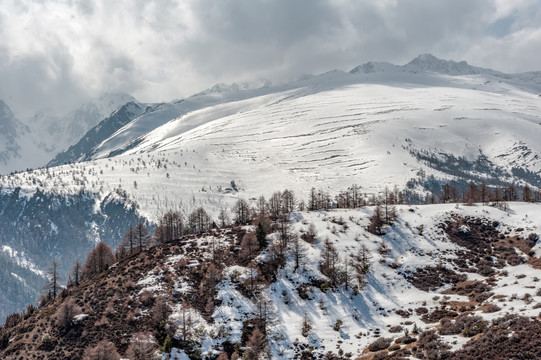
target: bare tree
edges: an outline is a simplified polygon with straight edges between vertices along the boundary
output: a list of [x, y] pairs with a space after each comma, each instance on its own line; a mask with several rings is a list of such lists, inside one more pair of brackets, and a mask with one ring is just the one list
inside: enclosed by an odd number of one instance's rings
[[245, 353], [243, 357], [249, 360], [256, 360], [262, 357], [268, 356], [269, 351], [268, 346], [268, 342], [264, 334], [256, 327], [255, 327], [253, 331], [246, 344], [246, 349]]
[[75, 286], [78, 286], [80, 282], [82, 273], [82, 269], [83, 267], [79, 259], [77, 259], [73, 267], [72, 272], [72, 276], [73, 282]]
[[391, 198], [394, 198], [394, 195], [386, 186], [384, 192], [383, 205], [384, 215], [383, 219], [385, 224], [392, 224], [396, 219], [397, 218], [396, 209], [392, 204], [394, 204], [394, 200]]
[[247, 202], [247, 201], [241, 198], [239, 198], [235, 204], [233, 208], [233, 211], [235, 215], [235, 221], [240, 224], [246, 224], [250, 222], [251, 218], [251, 214], [250, 207]]
[[329, 239], [326, 239], [323, 244], [322, 251], [322, 257], [323, 261], [320, 265], [321, 272], [329, 278], [331, 282], [332, 286], [336, 286], [340, 284], [341, 277], [340, 258], [338, 252], [336, 248]]
[[529, 185], [528, 184], [524, 184], [526, 185], [522, 188], [522, 200], [526, 202], [530, 202], [532, 199], [532, 191]]
[[484, 180], [481, 184], [480, 189], [480, 200], [481, 200], [483, 204], [485, 204], [489, 201], [491, 192], [487, 185], [485, 181]]
[[304, 262], [306, 258], [306, 250], [304, 247], [304, 242], [305, 241], [301, 240], [296, 234], [291, 237], [291, 246], [290, 246], [294, 261], [295, 265], [293, 271], [296, 272], [300, 267], [304, 265]]
[[254, 259], [257, 253], [259, 246], [256, 236], [253, 232], [247, 232], [243, 238], [241, 242], [241, 247], [242, 249], [240, 255], [241, 258], [248, 263]]
[[69, 329], [73, 325], [74, 317], [79, 314], [80, 314], [81, 310], [77, 305], [73, 298], [67, 298], [61, 305], [58, 309], [55, 315], [56, 319], [56, 324], [60, 327], [65, 331]]
[[166, 296], [161, 295], [157, 298], [152, 308], [152, 318], [156, 327], [164, 326], [167, 320], [167, 319], [171, 312], [171, 310], [168, 304]]
[[48, 291], [48, 295], [49, 299], [54, 299], [61, 289], [60, 282], [62, 279], [59, 273], [60, 264], [55, 260], [54, 260], [49, 268], [46, 273], [47, 277], [47, 281], [45, 285], [44, 289]]
[[296, 199], [293, 191], [291, 190], [287, 190], [287, 189], [283, 191], [281, 196], [282, 198], [282, 213], [284, 214], [288, 214], [293, 211], [295, 210], [296, 204]]
[[108, 245], [101, 241], [89, 254], [85, 263], [83, 267], [83, 278], [87, 278], [96, 274], [100, 273], [105, 270], [109, 268], [114, 262], [114, 257]]
[[181, 213], [169, 211], [161, 218], [159, 224], [156, 228], [154, 233], [154, 237], [158, 243], [162, 243], [171, 241], [176, 240], [181, 238], [184, 230], [184, 225]]
[[263, 334], [267, 334], [267, 329], [275, 323], [277, 319], [277, 315], [274, 308], [272, 307], [272, 303], [265, 294], [262, 292], [258, 294], [255, 300], [255, 319], [257, 320], [257, 324]]
[[479, 194], [479, 190], [476, 184], [472, 181], [471, 180], [466, 191], [464, 194], [464, 201], [469, 204], [472, 204], [478, 202], [480, 198]]
[[200, 234], [205, 232], [209, 230], [211, 226], [212, 220], [206, 211], [201, 206], [192, 212], [189, 217], [188, 221], [191, 232], [195, 234]]
[[192, 316], [192, 311], [187, 303], [183, 302], [181, 308], [180, 328], [181, 336], [181, 341], [185, 343], [191, 340], [193, 335], [193, 330], [195, 326], [195, 323]]
[[83, 360], [119, 360], [120, 356], [115, 346], [112, 342], [105, 340], [101, 340], [96, 346], [91, 348], [87, 348], [84, 352], [83, 356]]
[[227, 227], [230, 223], [230, 218], [228, 213], [226, 209], [225, 208], [221, 208], [218, 216], [218, 220], [221, 228]]
[[138, 248], [138, 251], [141, 252], [145, 249], [146, 249], [149, 244], [150, 238], [150, 234], [148, 228], [141, 222], [140, 222], [135, 226], [134, 230], [135, 242]]
[[378, 235], [383, 235], [383, 227], [384, 223], [382, 211], [381, 206], [377, 205], [374, 210], [374, 212], [371, 218], [370, 217], [370, 222], [366, 230], [373, 234]]
[[264, 196], [260, 196], [257, 201], [256, 208], [257, 213], [266, 213], [267, 209], [267, 203]]
[[444, 203], [451, 202], [456, 202], [458, 197], [458, 193], [457, 189], [448, 183], [447, 183], [442, 186], [442, 189], [440, 193], [440, 201]]
[[247, 266], [248, 270], [248, 277], [245, 283], [247, 285], [247, 289], [252, 295], [256, 293], [257, 289], [258, 281], [259, 274], [257, 266], [252, 262]]
[[131, 225], [129, 228], [124, 235], [124, 236], [121, 243], [124, 249], [127, 250], [128, 254], [132, 255], [135, 251], [135, 244], [136, 246], [135, 239], [135, 230]]
[[282, 200], [282, 196], [281, 192], [274, 192], [270, 198], [268, 202], [268, 208], [269, 214], [272, 219], [275, 219], [279, 218], [281, 214], [283, 214]]
[[131, 360], [145, 360], [152, 359], [155, 352], [157, 348], [156, 342], [153, 335], [147, 332], [140, 332], [133, 335], [130, 341], [130, 344], [127, 349], [126, 352], [127, 357]]
[[288, 218], [286, 215], [282, 215], [278, 218], [277, 223], [279, 238], [279, 246], [283, 255], [286, 251], [289, 245], [289, 241], [292, 235], [292, 228]]

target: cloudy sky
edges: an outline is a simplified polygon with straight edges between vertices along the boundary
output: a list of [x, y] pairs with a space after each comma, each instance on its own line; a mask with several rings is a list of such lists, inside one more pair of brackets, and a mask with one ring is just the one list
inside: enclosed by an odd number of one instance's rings
[[465, 60], [472, 64], [507, 72], [541, 70], [541, 0], [245, 0], [0, 0], [0, 98], [7, 102], [19, 116], [27, 116], [38, 110], [66, 111], [79, 105], [82, 101], [106, 91], [124, 91], [145, 102], [166, 101], [187, 96], [218, 83], [263, 79], [282, 81], [310, 73], [321, 73], [335, 68], [346, 70], [367, 61], [386, 61], [402, 65], [421, 53], [431, 53], [444, 59]]

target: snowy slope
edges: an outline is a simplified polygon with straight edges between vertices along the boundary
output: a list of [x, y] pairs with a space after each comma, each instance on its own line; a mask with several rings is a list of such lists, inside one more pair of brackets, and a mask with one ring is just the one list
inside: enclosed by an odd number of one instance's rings
[[[540, 294], [533, 285], [541, 276], [541, 270], [525, 263], [517, 265], [503, 264], [490, 279], [471, 271], [462, 274], [464, 281], [492, 282], [488, 299], [477, 302], [465, 296], [449, 292], [452, 284], [444, 283], [431, 290], [418, 289], [407, 279], [409, 274], [425, 268], [456, 270], [453, 260], [457, 259], [464, 248], [452, 242], [441, 225], [454, 219], [484, 219], [490, 224], [496, 224], [500, 235], [526, 237], [541, 230], [541, 222], [537, 221], [541, 210], [539, 204], [512, 203], [506, 211], [487, 206], [427, 205], [413, 207], [397, 206], [398, 219], [392, 227], [387, 227], [385, 236], [377, 236], [365, 231], [374, 208], [320, 212], [298, 212], [290, 215], [294, 235], [301, 236], [313, 225], [317, 234], [314, 244], [300, 241], [305, 254], [301, 267], [295, 271], [292, 254], [274, 283], [262, 288], [262, 293], [255, 298], [250, 298], [239, 292], [239, 285], [249, 280], [249, 269], [238, 265], [229, 266], [223, 270], [224, 278], [218, 286], [218, 303], [212, 315], [213, 323], [207, 322], [193, 309], [189, 310], [195, 326], [203, 329], [196, 343], [202, 354], [217, 356], [225, 339], [234, 344], [241, 342], [242, 330], [247, 320], [258, 316], [258, 301], [265, 301], [270, 318], [267, 333], [272, 359], [293, 358], [306, 349], [315, 357], [329, 352], [351, 354], [355, 358], [367, 353], [366, 347], [381, 337], [397, 340], [407, 332], [416, 337], [415, 328], [421, 331], [440, 328], [439, 320], [427, 321], [423, 315], [443, 310], [463, 312], [467, 316], [478, 316], [489, 321], [509, 314], [518, 314], [535, 318], [538, 314]], [[183, 261], [197, 267], [202, 258], [211, 259], [208, 245], [220, 240], [223, 246], [230, 246], [228, 239], [209, 235], [195, 240], [187, 240], [185, 247], [199, 249], [203, 255], [174, 254], [150, 271], [141, 274], [135, 292], [140, 295], [147, 291], [157, 297], [170, 287], [171, 278], [175, 280], [173, 294], [185, 294], [191, 290], [183, 276], [176, 277], [178, 265]], [[371, 269], [365, 286], [357, 293], [350, 288], [325, 289], [317, 284], [329, 279], [319, 271], [323, 258], [323, 244], [328, 239], [336, 248], [342, 263], [356, 255], [362, 245], [368, 249], [371, 259]], [[472, 338], [459, 333], [452, 335], [442, 335], [442, 341], [456, 351]], [[177, 302], [169, 319], [181, 329], [183, 307]], [[255, 259], [256, 263], [264, 262], [268, 254], [264, 252]], [[304, 321], [311, 325], [306, 336], [302, 330]], [[488, 304], [497, 305], [497, 311], [486, 311]], [[173, 359], [181, 357], [182, 351], [173, 350]], [[534, 247], [533, 256], [539, 256], [539, 244]], [[474, 306], [469, 310], [457, 310], [458, 306]], [[307, 295], [301, 297], [301, 288]], [[381, 251], [383, 243], [387, 250]], [[528, 257], [517, 250], [523, 258]], [[462, 231], [470, 232], [465, 226]]]
[[[92, 162], [49, 169], [55, 181], [45, 181], [47, 174], [44, 170], [0, 179], [5, 188], [21, 187], [35, 190], [35, 179], [47, 191], [78, 192], [83, 186], [86, 190], [106, 194], [119, 187], [127, 191], [131, 199], [140, 205], [141, 214], [153, 220], [171, 208], [188, 212], [196, 206], [206, 205], [215, 215], [220, 207], [229, 207], [237, 197], [252, 198], [280, 189], [290, 188], [304, 198], [312, 186], [326, 190], [344, 189], [354, 183], [361, 185], [363, 193], [376, 193], [386, 186], [403, 188], [409, 183], [415, 190], [432, 176], [437, 180], [487, 181], [492, 184], [517, 182], [540, 186], [541, 146], [538, 141], [541, 107], [537, 93], [528, 92], [484, 74], [453, 76], [434, 73], [390, 72], [362, 74], [349, 74], [335, 71], [292, 84], [251, 90], [204, 93], [175, 103], [158, 105], [130, 122], [92, 150]], [[456, 169], [436, 163], [450, 161], [451, 156], [460, 160]], [[232, 179], [240, 186], [240, 192], [226, 190]], [[532, 172], [525, 175], [516, 171], [517, 167]], [[466, 163], [471, 169], [460, 169]]]

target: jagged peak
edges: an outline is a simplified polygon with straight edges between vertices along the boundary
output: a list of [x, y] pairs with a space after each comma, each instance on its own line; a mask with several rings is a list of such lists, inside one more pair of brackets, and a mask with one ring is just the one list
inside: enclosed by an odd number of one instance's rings
[[93, 98], [72, 113], [87, 111], [93, 108], [97, 110], [102, 117], [108, 116], [108, 115], [121, 108], [125, 103], [131, 102], [138, 103], [138, 101], [132, 96], [126, 93], [120, 92], [107, 92], [102, 94], [97, 97]]
[[499, 75], [499, 72], [489, 69], [472, 66], [465, 61], [459, 61], [447, 60], [439, 58], [429, 53], [419, 55], [405, 65], [401, 66], [396, 65], [386, 62], [377, 62], [369, 61], [354, 68], [349, 72], [352, 74], [365, 74], [397, 71], [416, 72], [430, 72], [451, 75], [461, 75], [484, 74]]
[[421, 71], [432, 72], [451, 75], [462, 75], [485, 74], [494, 74], [499, 73], [493, 70], [472, 66], [463, 60], [458, 62], [450, 60], [441, 59], [431, 54], [427, 53], [418, 56], [402, 67], [404, 69], [408, 71]]
[[214, 94], [233, 93], [240, 91], [247, 90], [253, 90], [263, 88], [268, 88], [273, 86], [272, 82], [266, 79], [258, 79], [260, 80], [245, 82], [237, 83], [235, 82], [230, 84], [222, 83], [218, 83], [207, 89], [201, 92], [194, 95], [195, 96]]
[[10, 119], [14, 118], [14, 115], [10, 107], [4, 101], [0, 99], [0, 119]]
[[379, 62], [369, 61], [354, 68], [349, 72], [352, 74], [364, 74], [391, 71], [399, 69], [396, 65], [386, 62]]

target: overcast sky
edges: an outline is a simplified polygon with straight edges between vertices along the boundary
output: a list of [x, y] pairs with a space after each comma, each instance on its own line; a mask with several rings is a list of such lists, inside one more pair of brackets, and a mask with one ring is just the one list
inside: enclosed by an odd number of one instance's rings
[[421, 53], [431, 53], [441, 58], [467, 61], [471, 64], [507, 72], [541, 70], [541, 0], [204, 0], [0, 0], [0, 97], [21, 117], [45, 108], [61, 112], [76, 107], [84, 100], [106, 91], [121, 91], [129, 93], [144, 102], [166, 101], [187, 96], [221, 82], [228, 83], [265, 78], [274, 81], [282, 81], [310, 73], [315, 74], [334, 69], [348, 70], [359, 64], [373, 60], [404, 64]]

